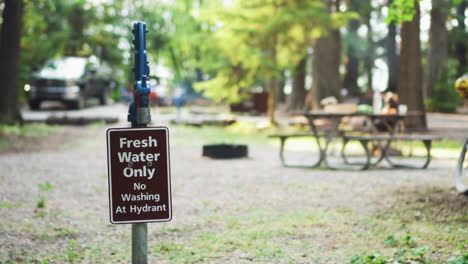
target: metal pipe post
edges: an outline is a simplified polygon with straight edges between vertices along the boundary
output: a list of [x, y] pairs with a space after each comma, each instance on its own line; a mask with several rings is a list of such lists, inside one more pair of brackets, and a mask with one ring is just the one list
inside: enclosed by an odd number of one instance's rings
[[147, 258], [148, 254], [147, 245], [148, 238], [147, 240], [147, 224], [145, 223], [140, 223], [136, 224], [132, 224], [132, 264], [146, 264], [148, 263]]
[[[149, 105], [149, 94], [150, 90], [148, 84], [149, 71], [148, 62], [146, 54], [146, 34], [147, 32], [145, 23], [141, 22], [134, 23], [132, 32], [135, 38], [133, 42], [134, 46], [134, 66], [133, 70], [135, 75], [134, 96], [133, 101], [129, 106], [128, 121], [132, 123], [132, 128], [137, 128], [146, 127], [151, 120]], [[148, 249], [147, 227], [147, 223], [137, 223], [132, 225], [132, 264], [147, 264]]]

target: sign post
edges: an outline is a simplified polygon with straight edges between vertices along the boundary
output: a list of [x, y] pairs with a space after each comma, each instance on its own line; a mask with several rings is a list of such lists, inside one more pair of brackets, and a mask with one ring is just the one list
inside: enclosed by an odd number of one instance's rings
[[172, 217], [170, 176], [169, 133], [167, 127], [146, 127], [151, 120], [149, 108], [149, 94], [150, 90], [148, 82], [149, 70], [146, 52], [146, 25], [142, 22], [136, 22], [133, 27], [135, 60], [134, 65], [135, 80], [133, 100], [129, 107], [128, 120], [132, 124], [130, 128], [112, 128], [107, 131], [107, 142], [109, 185], [109, 200], [110, 220], [112, 224], [132, 224], [132, 264], [147, 264], [147, 222], [157, 222], [170, 221]]

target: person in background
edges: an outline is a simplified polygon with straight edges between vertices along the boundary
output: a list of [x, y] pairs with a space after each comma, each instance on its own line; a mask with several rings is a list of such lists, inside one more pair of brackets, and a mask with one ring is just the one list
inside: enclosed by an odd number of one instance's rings
[[394, 93], [390, 92], [387, 92], [384, 96], [384, 105], [382, 109], [381, 114], [388, 115], [394, 115], [398, 114], [398, 105], [399, 107], [398, 99], [398, 95]]
[[[383, 101], [383, 106], [381, 111], [380, 114], [385, 115], [397, 115], [398, 113], [398, 105], [399, 107], [398, 99], [398, 95], [394, 93], [390, 92], [388, 92], [383, 95], [384, 100]], [[395, 124], [396, 120], [392, 119], [387, 119], [383, 120], [378, 120], [375, 122], [375, 126], [379, 132], [389, 132], [391, 129]]]

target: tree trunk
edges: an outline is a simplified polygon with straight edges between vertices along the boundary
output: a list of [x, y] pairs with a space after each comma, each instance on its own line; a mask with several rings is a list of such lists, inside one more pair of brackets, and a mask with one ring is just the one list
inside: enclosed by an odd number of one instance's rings
[[[347, 48], [346, 71], [343, 81], [343, 88], [347, 89], [349, 95], [354, 96], [360, 96], [360, 90], [357, 82], [359, 74], [359, 60], [357, 56], [358, 44], [359, 46], [357, 31], [360, 25], [359, 19], [354, 19], [350, 21], [348, 28], [348, 40], [346, 43]], [[357, 4], [357, 0], [350, 0], [349, 2], [350, 6], [349, 10], [357, 12], [358, 10]]]
[[442, 69], [448, 54], [448, 33], [445, 24], [447, 19], [448, 5], [447, 0], [432, 0], [431, 21], [429, 36], [429, 44], [426, 69], [424, 81], [424, 88], [425, 98], [431, 96], [438, 79], [439, 72]]
[[[268, 108], [267, 111], [267, 115], [271, 124], [274, 126], [278, 125], [277, 124], [276, 117], [275, 111], [276, 113], [277, 97], [277, 93], [278, 87], [277, 78], [274, 73], [272, 77], [269, 81], [268, 88], [268, 100], [267, 104]], [[277, 52], [276, 48], [277, 42], [277, 35], [274, 33], [272, 36], [272, 41], [271, 52], [270, 56], [272, 63], [273, 61], [276, 66], [277, 58]]]
[[366, 72], [367, 78], [367, 91], [372, 91], [373, 89], [373, 78], [374, 58], [374, 54], [375, 46], [373, 38], [373, 30], [371, 22], [371, 11], [369, 11], [368, 16], [366, 20], [367, 31], [367, 35], [368, 49], [367, 54], [365, 58], [364, 67]]
[[312, 109], [316, 110], [321, 99], [332, 96], [336, 97], [338, 100], [341, 97], [340, 92], [341, 84], [339, 71], [340, 59], [340, 34], [338, 30], [330, 30], [327, 36], [322, 37], [317, 40], [314, 46], [312, 65], [312, 73], [313, 79], [312, 84], [312, 88], [309, 95], [309, 103]]
[[282, 72], [280, 81], [279, 79], [278, 81], [277, 100], [278, 103], [285, 103], [286, 97], [285, 91], [284, 90], [286, 83], [286, 76], [285, 72]]
[[459, 62], [457, 72], [457, 76], [460, 76], [466, 73], [467, 69], [467, 54], [466, 37], [466, 33], [465, 14], [465, 10], [468, 5], [468, 1], [462, 1], [457, 7], [457, 19], [458, 25], [457, 30], [460, 34], [455, 45], [455, 50], [456, 56]]
[[8, 123], [10, 124], [22, 121], [18, 103], [19, 78], [20, 45], [22, 25], [22, 21], [24, 6], [23, 0], [5, 0], [5, 7], [3, 11], [3, 21], [1, 34], [0, 51], [0, 94], [0, 123]]
[[267, 115], [271, 124], [276, 125], [277, 123], [275, 113], [277, 101], [276, 103], [277, 95], [277, 82], [276, 78], [272, 78], [269, 82], [268, 87], [269, 85], [268, 94], [268, 106]]
[[291, 94], [288, 99], [288, 104], [287, 111], [298, 111], [303, 110], [306, 95], [305, 80], [306, 76], [306, 72], [307, 56], [299, 62], [295, 69], [293, 80], [293, 85]]
[[401, 35], [401, 50], [399, 62], [399, 74], [398, 83], [399, 103], [407, 105], [409, 112], [410, 110], [418, 114], [413, 117], [407, 118], [406, 127], [411, 129], [414, 128], [426, 128], [426, 118], [423, 100], [422, 79], [421, 50], [419, 37], [420, 33], [419, 23], [420, 19], [419, 1], [415, 0], [415, 5], [414, 7], [416, 12], [412, 20], [402, 24]]
[[[312, 59], [312, 86], [306, 98], [306, 110], [310, 109], [314, 110], [318, 110], [320, 100], [326, 97], [333, 96], [340, 100], [341, 96], [340, 89], [341, 91], [342, 83], [339, 72], [341, 49], [341, 38], [339, 29], [328, 28], [328, 34], [317, 39], [314, 44]], [[328, 9], [323, 12], [335, 13], [339, 12], [340, 0], [322, 0]]]
[[396, 43], [396, 26], [394, 22], [391, 22], [388, 26], [388, 34], [386, 40], [386, 54], [388, 70], [388, 77], [387, 90], [393, 92], [397, 92], [398, 72], [398, 59]]

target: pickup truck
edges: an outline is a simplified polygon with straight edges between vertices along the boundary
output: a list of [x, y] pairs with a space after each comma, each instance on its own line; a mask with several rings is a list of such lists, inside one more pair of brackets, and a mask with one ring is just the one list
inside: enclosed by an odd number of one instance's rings
[[29, 107], [33, 110], [39, 109], [42, 101], [59, 101], [64, 103], [68, 108], [75, 109], [79, 109], [84, 107], [88, 98], [93, 97], [97, 98], [100, 104], [104, 105], [108, 103], [108, 97], [111, 90], [115, 85], [112, 77], [111, 70], [107, 65], [99, 63], [95, 57], [63, 57], [49, 60], [40, 70], [34, 73], [26, 89]]

